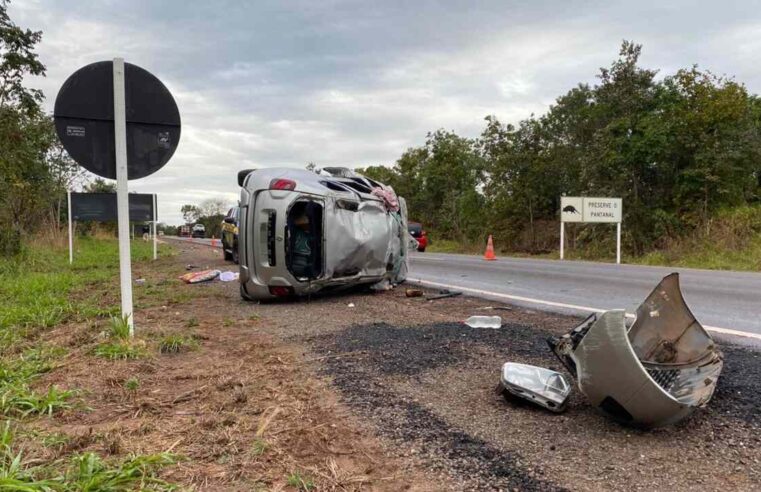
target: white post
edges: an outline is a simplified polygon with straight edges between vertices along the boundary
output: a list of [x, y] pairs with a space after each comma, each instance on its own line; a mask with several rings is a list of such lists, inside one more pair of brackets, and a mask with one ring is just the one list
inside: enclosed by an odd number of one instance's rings
[[564, 258], [564, 223], [561, 219], [560, 234], [560, 259], [563, 260]]
[[153, 259], [156, 260], [157, 258], [157, 198], [156, 194], [153, 194]]
[[617, 233], [616, 246], [617, 264], [621, 264], [621, 223], [617, 221]]
[[71, 265], [73, 262], [73, 240], [72, 217], [72, 208], [71, 191], [67, 189], [68, 214], [68, 231], [69, 253], [69, 261]]
[[128, 318], [130, 336], [134, 337], [133, 303], [132, 294], [129, 205], [128, 188], [128, 170], [126, 136], [126, 114], [125, 91], [124, 60], [120, 58], [114, 58], [113, 63], [114, 114], [115, 148], [117, 189], [117, 203], [120, 270], [121, 302], [122, 316]]

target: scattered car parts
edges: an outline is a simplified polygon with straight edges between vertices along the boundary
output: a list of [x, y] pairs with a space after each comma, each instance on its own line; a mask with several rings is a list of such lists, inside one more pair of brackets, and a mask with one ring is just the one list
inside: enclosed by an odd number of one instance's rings
[[571, 385], [563, 374], [549, 369], [526, 364], [508, 362], [503, 365], [501, 374], [500, 383], [503, 393], [528, 401], [557, 413], [564, 411], [571, 392]]
[[695, 318], [684, 301], [679, 285], [679, 275], [675, 272], [665, 277], [638, 308], [635, 321], [627, 332], [624, 310], [615, 310], [592, 315], [566, 335], [548, 340], [551, 349], [578, 381], [579, 389], [593, 405], [620, 422], [645, 427], [655, 427], [676, 423], [689, 415], [697, 408], [705, 406], [713, 395], [723, 364], [723, 355], [709, 335]]

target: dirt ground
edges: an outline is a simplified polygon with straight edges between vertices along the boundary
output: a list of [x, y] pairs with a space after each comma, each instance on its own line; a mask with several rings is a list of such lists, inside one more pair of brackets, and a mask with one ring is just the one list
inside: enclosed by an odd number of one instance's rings
[[[761, 359], [758, 352], [723, 344], [727, 363], [710, 406], [676, 426], [646, 432], [620, 426], [594, 411], [576, 391], [565, 414], [556, 415], [531, 406], [507, 402], [494, 391], [502, 363], [508, 360], [561, 369], [544, 342], [547, 335], [567, 332], [579, 320], [517, 308], [496, 311], [485, 309], [503, 304], [460, 296], [436, 301], [405, 297], [402, 288], [380, 293], [352, 293], [301, 301], [259, 304], [240, 301], [237, 282], [188, 286], [175, 281], [188, 265], [235, 270], [210, 248], [185, 243], [177, 246], [178, 255], [139, 269], [146, 282], [136, 287], [138, 331], [149, 346], [165, 334], [182, 333], [196, 337], [198, 349], [132, 361], [107, 361], [88, 355], [104, 327], [100, 324], [66, 326], [53, 331], [53, 340], [71, 348], [66, 362], [38, 383], [83, 388], [83, 408], [38, 424], [40, 430], [70, 436], [61, 448], [38, 451], [51, 454], [90, 449], [112, 456], [170, 450], [186, 458], [162, 476], [197, 490], [273, 490], [315, 487], [320, 490], [630, 490], [651, 489], [751, 490], [761, 488]], [[459, 322], [476, 313], [500, 314], [506, 324], [499, 330], [472, 330]], [[123, 383], [132, 377], [141, 381], [137, 391], [126, 391]], [[152, 286], [172, 286], [152, 293]]]

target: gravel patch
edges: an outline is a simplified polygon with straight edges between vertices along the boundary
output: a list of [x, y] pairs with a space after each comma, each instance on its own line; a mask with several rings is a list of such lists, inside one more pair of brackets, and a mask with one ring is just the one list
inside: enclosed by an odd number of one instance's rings
[[558, 330], [538, 329], [526, 324], [508, 322], [500, 330], [474, 329], [452, 322], [404, 327], [385, 323], [351, 326], [340, 332], [311, 338], [317, 352], [324, 354], [324, 369], [348, 404], [409, 453], [427, 460], [433, 469], [442, 471], [464, 490], [555, 490], [565, 487], [575, 490], [670, 488], [684, 491], [697, 487], [707, 490], [758, 488], [759, 484], [759, 409], [761, 405], [761, 361], [757, 352], [739, 347], [725, 346], [726, 366], [713, 401], [708, 406], [677, 426], [645, 431], [623, 427], [596, 413], [576, 390], [564, 415], [554, 415], [530, 405], [508, 403], [494, 392], [501, 364], [508, 359], [559, 369], [560, 364], [550, 352], [544, 339]]

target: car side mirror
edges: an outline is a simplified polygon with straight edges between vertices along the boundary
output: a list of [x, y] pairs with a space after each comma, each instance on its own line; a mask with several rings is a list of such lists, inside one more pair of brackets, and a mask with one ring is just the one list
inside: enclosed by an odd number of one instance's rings
[[233, 217], [226, 217], [222, 220], [226, 223], [231, 224], [235, 224], [235, 218]]

